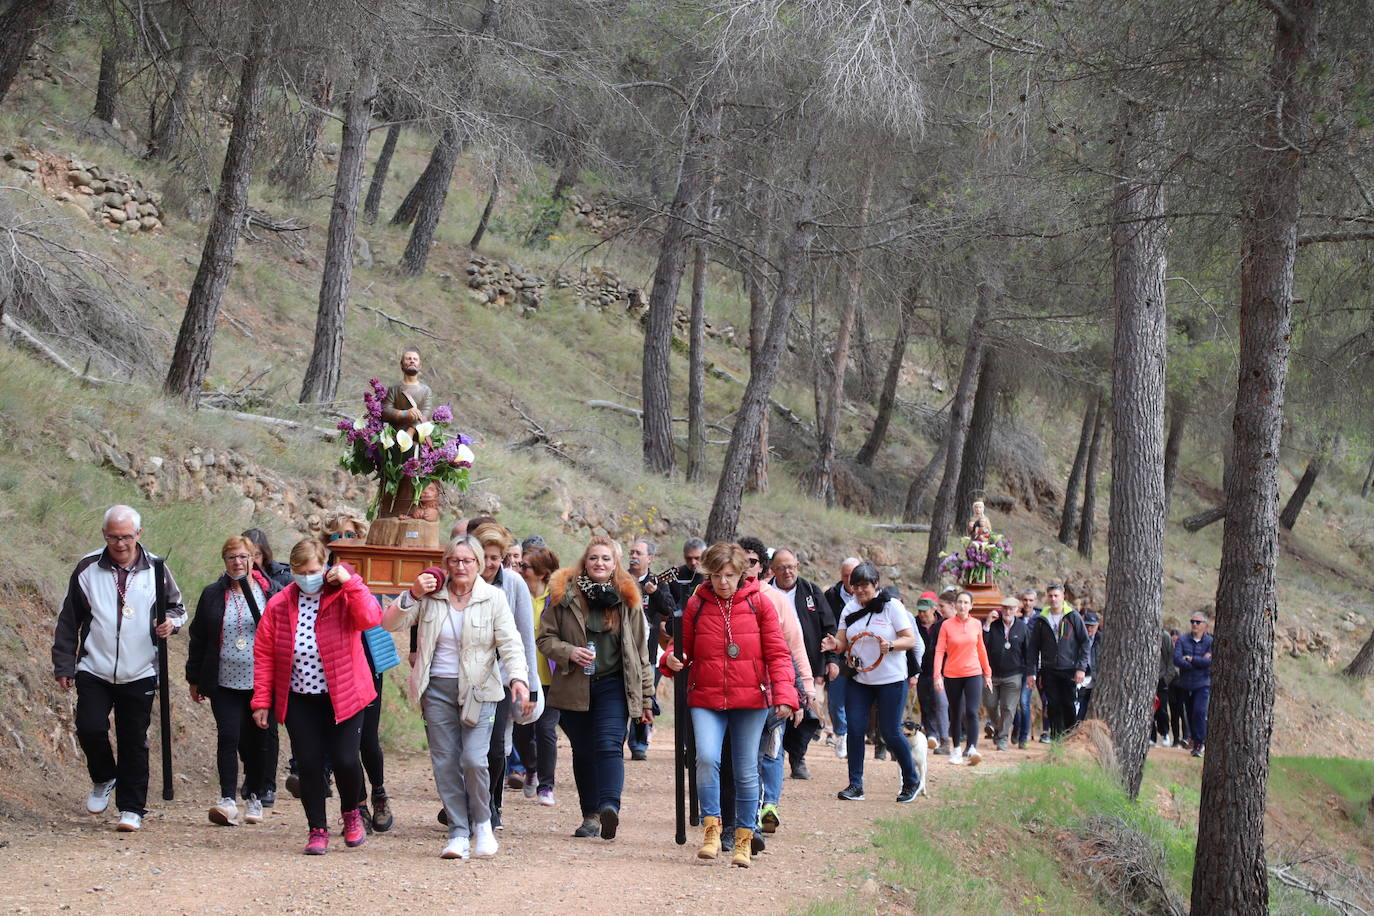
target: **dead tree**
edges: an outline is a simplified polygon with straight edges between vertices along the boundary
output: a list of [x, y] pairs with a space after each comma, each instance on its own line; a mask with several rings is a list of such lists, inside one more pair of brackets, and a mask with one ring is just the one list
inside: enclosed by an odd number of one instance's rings
[[1096, 394], [1092, 394], [1087, 401], [1077, 449], [1066, 485], [1058, 538], [1059, 542], [1067, 546], [1072, 546], [1077, 515], [1079, 490], [1081, 486], [1096, 420], [1098, 401]]
[[1101, 444], [1104, 434], [1107, 409], [1104, 395], [1100, 395], [1096, 415], [1084, 476], [1084, 496], [1079, 526], [1077, 550], [1085, 559], [1092, 560], [1093, 540], [1095, 531], [1096, 489]]

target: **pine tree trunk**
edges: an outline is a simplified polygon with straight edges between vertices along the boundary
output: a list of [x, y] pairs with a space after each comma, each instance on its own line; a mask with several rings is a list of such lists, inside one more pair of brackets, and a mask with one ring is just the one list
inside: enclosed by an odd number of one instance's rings
[[906, 495], [902, 520], [908, 524], [917, 523], [924, 511], [926, 502], [925, 495], [937, 473], [945, 465], [948, 443], [947, 435], [928, 461], [914, 477]]
[[811, 476], [812, 494], [830, 506], [835, 505], [836, 497], [834, 482], [836, 449], [840, 411], [849, 361], [850, 343], [862, 289], [864, 227], [867, 221], [872, 197], [877, 160], [869, 158], [860, 177], [858, 192], [858, 204], [854, 221], [857, 226], [857, 247], [861, 250], [854, 255], [847, 273], [846, 298], [841, 313], [834, 350], [829, 365], [828, 388], [823, 394], [823, 414], [818, 412], [818, 452]]
[[1171, 498], [1172, 491], [1176, 479], [1184, 432], [1189, 412], [1187, 402], [1182, 396], [1174, 395], [1170, 400], [1168, 429], [1164, 452], [1164, 467], [1163, 472], [1165, 509], [1166, 517]]
[[1106, 421], [1107, 406], [1105, 402], [1105, 396], [1100, 395], [1084, 477], [1084, 497], [1079, 525], [1077, 551], [1086, 559], [1092, 560], [1095, 527], [1096, 489], [1101, 442], [1103, 438]]
[[400, 273], [415, 277], [423, 272], [434, 243], [436, 232], [444, 207], [450, 182], [461, 148], [457, 126], [451, 122], [444, 130], [431, 161], [435, 167], [425, 188], [425, 194], [419, 200], [411, 233], [399, 264]]
[[[689, 324], [688, 439], [686, 480], [690, 483], [699, 483], [705, 480], [706, 429], [705, 408], [705, 315], [708, 262], [706, 244], [698, 239], [693, 248], [692, 283]], [[696, 221], [700, 226], [709, 227], [714, 219], [714, 196], [715, 148], [712, 142], [710, 163], [703, 168], [703, 189], [699, 205], [696, 209]], [[718, 129], [718, 122], [713, 122], [713, 137]]]
[[1368, 498], [1370, 492], [1371, 486], [1374, 486], [1374, 454], [1372, 452], [1367, 472], [1361, 487], [1361, 498]]
[[490, 219], [497, 201], [500, 185], [500, 179], [499, 172], [493, 174], [489, 195], [479, 219], [477, 226], [469, 242], [469, 248], [476, 252], [489, 226]]
[[973, 403], [956, 492], [954, 523], [956, 529], [961, 521], [970, 517], [972, 501], [981, 497], [986, 480], [988, 457], [991, 443], [997, 393], [1000, 382], [998, 372], [998, 354], [985, 347], [980, 367], [978, 384]]
[[875, 347], [870, 328], [870, 313], [861, 302], [854, 323], [854, 334], [859, 353], [858, 370], [855, 375], [856, 383], [854, 398], [863, 402], [871, 401], [879, 391], [878, 363], [876, 359]]
[[115, 119], [115, 109], [118, 92], [118, 54], [112, 43], [102, 43], [96, 95], [93, 113], [95, 118], [108, 123], [113, 123]]
[[[1100, 686], [1091, 708], [1105, 720], [1112, 735], [1124, 787], [1132, 798], [1138, 797], [1148, 748], [1148, 727], [1159, 676], [1158, 645], [1163, 626], [1162, 595], [1166, 453], [1163, 430], [1167, 326], [1165, 287], [1166, 262], [1163, 188], [1147, 178], [1123, 177], [1115, 187], [1113, 249], [1115, 328], [1112, 369], [1112, 436], [1106, 608], [1130, 610], [1113, 616], [1103, 633]], [[1118, 175], [1129, 176], [1153, 165], [1147, 157], [1155, 119], [1137, 119], [1132, 104], [1123, 103], [1125, 130], [1118, 143]]]
[[[869, 434], [855, 457], [855, 463], [870, 468], [884, 441], [895, 405], [897, 387], [917, 304], [918, 286], [914, 282], [907, 290], [899, 313], [897, 329], [878, 401], [874, 422]], [[866, 358], [861, 350], [861, 361]]]
[[806, 270], [807, 257], [815, 231], [813, 212], [817, 190], [813, 178], [817, 141], [813, 138], [797, 184], [798, 202], [791, 229], [783, 244], [776, 293], [772, 306], [763, 351], [759, 354], [757, 370], [751, 372], [727, 449], [705, 533], [708, 543], [735, 539], [752, 454], [756, 449], [763, 420], [769, 407], [772, 386], [785, 353], [789, 328]]
[[[746, 275], [750, 305], [750, 374], [759, 371], [760, 359], [764, 344], [768, 319], [768, 303], [758, 262], [751, 262]], [[761, 418], [757, 440], [752, 446], [745, 492], [768, 493], [769, 448], [768, 413], [766, 409]]]
[[364, 205], [364, 220], [370, 224], [376, 221], [384, 188], [388, 175], [390, 166], [403, 126], [399, 123], [392, 123], [388, 128], [371, 177]]
[[342, 131], [335, 187], [330, 217], [312, 354], [305, 375], [299, 401], [303, 404], [332, 402], [336, 396], [340, 378], [348, 293], [353, 266], [353, 254], [359, 195], [362, 181], [373, 105], [377, 88], [377, 74], [370, 56], [359, 62], [356, 80], [345, 102], [345, 119]]
[[1274, 44], [1262, 135], [1256, 138], [1249, 172], [1254, 198], [1242, 221], [1238, 386], [1233, 424], [1233, 471], [1226, 485], [1225, 503], [1227, 510], [1217, 591], [1210, 722], [1204, 762], [1191, 902], [1192, 913], [1263, 914], [1268, 912], [1268, 878], [1265, 856], [1265, 813], [1274, 694], [1273, 645], [1277, 606], [1275, 580], [1279, 457], [1289, 353], [1301, 177], [1309, 107], [1310, 57], [1315, 56], [1317, 36], [1316, 0], [1291, 0], [1275, 15]]
[[1318, 477], [1323, 470], [1328, 457], [1324, 446], [1323, 451], [1311, 458], [1308, 462], [1302, 475], [1289, 499], [1284, 506], [1279, 516], [1279, 525], [1286, 530], [1292, 530], [1313, 488]]
[[311, 105], [299, 115], [299, 126], [294, 136], [288, 139], [287, 145], [277, 162], [268, 173], [268, 180], [272, 183], [281, 186], [288, 195], [298, 198], [303, 197], [309, 191], [313, 180], [320, 135], [327, 111], [332, 105], [333, 85], [332, 78], [326, 72], [311, 90]]
[[[445, 150], [445, 143], [450, 134], [446, 128], [441, 134], [433, 149], [425, 167], [405, 196], [390, 221], [392, 226], [411, 225], [420, 209], [421, 201], [437, 192], [435, 185], [440, 182], [439, 175], [442, 169], [442, 163], [451, 153]], [[447, 179], [443, 179], [443, 187], [446, 194]]]
[[208, 371], [219, 307], [232, 271], [234, 255], [248, 202], [248, 191], [253, 169], [253, 157], [260, 131], [265, 91], [265, 61], [268, 51], [264, 30], [255, 30], [248, 42], [247, 52], [242, 64], [239, 90], [214, 210], [206, 237], [199, 267], [191, 289], [164, 387], [165, 392], [189, 404], [195, 404]]
[[1078, 498], [1096, 419], [1097, 407], [1097, 398], [1095, 394], [1087, 400], [1079, 441], [1074, 460], [1066, 485], [1058, 539], [1064, 546], [1072, 546], [1078, 505]]
[[988, 280], [978, 283], [976, 311], [969, 330], [959, 381], [950, 408], [950, 418], [946, 441], [944, 469], [931, 518], [931, 524], [921, 581], [932, 585], [938, 581], [939, 555], [944, 549], [956, 517], [955, 497], [959, 473], [968, 429], [977, 373], [982, 359], [984, 327], [990, 312], [993, 293]]
[[542, 249], [549, 247], [550, 236], [556, 233], [560, 221], [567, 208], [567, 200], [580, 171], [581, 159], [581, 146], [573, 139], [565, 145], [565, 156], [548, 201], [538, 215], [526, 238], [525, 243], [527, 247]]
[[0, 102], [3, 102], [40, 32], [47, 23], [53, 0], [20, 0], [11, 4], [0, 16]]
[[1363, 679], [1374, 673], [1374, 632], [1365, 642], [1355, 657], [1343, 671], [1346, 676]]
[[703, 98], [695, 107], [685, 132], [676, 186], [662, 237], [650, 295], [642, 358], [642, 452], [645, 468], [660, 475], [671, 475], [676, 466], [671, 410], [671, 345], [677, 298], [686, 265], [691, 228], [687, 218], [698, 210], [705, 173], [702, 156], [709, 156], [708, 141], [713, 103]]
[[148, 158], [165, 160], [174, 157], [184, 123], [187, 107], [200, 59], [200, 49], [189, 40], [192, 27], [189, 23], [182, 28], [182, 59], [172, 91], [156, 123], [147, 153]]

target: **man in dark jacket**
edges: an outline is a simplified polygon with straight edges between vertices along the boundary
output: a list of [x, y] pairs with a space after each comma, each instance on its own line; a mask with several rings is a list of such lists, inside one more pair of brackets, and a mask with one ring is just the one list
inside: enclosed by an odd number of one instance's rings
[[[631, 543], [627, 556], [627, 567], [640, 589], [642, 609], [645, 616], [647, 640], [650, 659], [657, 659], [659, 652], [659, 636], [670, 625], [675, 612], [675, 606], [670, 595], [670, 590], [659, 586], [658, 577], [650, 570], [656, 553], [656, 546], [653, 541], [641, 538]], [[630, 717], [628, 739], [632, 761], [646, 761], [652, 728], [637, 717]], [[661, 675], [656, 666], [654, 672], [656, 686]], [[655, 700], [655, 715], [659, 711]]]
[[933, 684], [934, 676], [933, 668], [935, 650], [943, 618], [937, 610], [938, 600], [934, 592], [926, 591], [921, 594], [916, 603], [916, 629], [923, 643], [924, 650], [917, 680], [917, 693], [924, 735], [937, 739], [938, 745], [932, 753], [946, 757], [950, 752], [948, 710], [948, 702], [944, 690], [936, 691]]
[[705, 578], [699, 569], [702, 556], [706, 548], [705, 541], [698, 537], [691, 537], [684, 542], [683, 549], [684, 563], [676, 568], [676, 575], [668, 584], [669, 594], [676, 608], [684, 608], [688, 599]]
[[[811, 670], [802, 674], [820, 682], [826, 674], [826, 659], [821, 647], [821, 639], [836, 632], [836, 619], [822, 589], [799, 575], [800, 565], [795, 553], [785, 548], [778, 548], [773, 553], [771, 561], [773, 584], [796, 609]], [[789, 720], [784, 737], [784, 747], [789, 757], [792, 779], [810, 779], [810, 774], [805, 762], [805, 753], [821, 725], [813, 710], [807, 709], [800, 725], [795, 725]]]
[[1174, 684], [1183, 694], [1188, 712], [1190, 733], [1193, 747], [1192, 756], [1202, 757], [1207, 734], [1208, 703], [1210, 696], [1213, 637], [1207, 630], [1207, 618], [1201, 611], [1191, 615], [1189, 633], [1180, 636], [1174, 646], [1173, 657], [1179, 672]]
[[993, 678], [994, 710], [994, 739], [997, 750], [1009, 749], [1012, 725], [1020, 702], [1021, 692], [1029, 661], [1029, 638], [1025, 623], [1016, 615], [1020, 601], [1008, 596], [999, 609], [998, 617], [984, 633], [984, 642]]
[[[825, 659], [826, 699], [831, 718], [831, 724], [835, 742], [835, 755], [842, 759], [847, 756], [847, 724], [845, 706], [845, 690], [848, 679], [841, 667], [841, 658], [835, 654], [828, 654]], [[849, 576], [861, 561], [853, 556], [842, 561], [839, 580], [825, 591], [824, 595], [832, 617], [837, 622], [843, 619], [846, 606], [854, 599], [849, 589]]]
[[1100, 619], [1094, 611], [1087, 611], [1082, 614], [1089, 643], [1089, 665], [1084, 678], [1077, 691], [1077, 721], [1084, 721], [1088, 716], [1089, 706], [1099, 668], [1100, 646]]
[[1063, 585], [1054, 582], [1047, 587], [1046, 594], [1048, 603], [1033, 620], [1030, 638], [1030, 677], [1041, 679], [1049, 711], [1050, 734], [1055, 738], [1062, 737], [1075, 723], [1074, 701], [1077, 685], [1081, 683], [1089, 666], [1089, 642], [1082, 618], [1064, 599]]

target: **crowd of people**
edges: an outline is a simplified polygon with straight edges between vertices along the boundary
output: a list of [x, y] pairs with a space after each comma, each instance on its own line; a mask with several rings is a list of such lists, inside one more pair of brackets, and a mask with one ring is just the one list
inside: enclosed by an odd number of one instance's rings
[[[1026, 748], [1038, 723], [1041, 743], [1061, 737], [1089, 714], [1102, 637], [1097, 613], [1071, 604], [1061, 583], [1016, 594], [980, 622], [969, 591], [922, 592], [910, 612], [873, 563], [847, 558], [829, 589], [804, 578], [798, 554], [751, 537], [711, 545], [692, 537], [683, 544], [682, 563], [654, 573], [657, 545], [643, 538], [627, 546], [597, 535], [568, 567], [538, 534], [520, 541], [492, 518], [462, 519], [453, 526], [441, 560], [383, 606], [347, 562], [335, 562], [330, 543], [364, 534], [361, 520], [341, 515], [322, 536], [301, 538], [281, 564], [258, 528], [226, 538], [221, 549], [224, 573], [202, 590], [190, 620], [171, 570], [141, 545], [142, 525], [137, 510], [115, 505], [103, 515], [104, 546], [78, 561], [58, 617], [52, 651], [55, 678], [76, 693], [76, 730], [92, 783], [85, 808], [101, 815], [114, 797], [120, 831], [138, 831], [147, 808], [147, 732], [158, 681], [158, 644], [185, 627], [190, 635], [185, 675], [192, 701], [208, 701], [216, 725], [218, 788], [208, 819], [222, 827], [261, 822], [277, 799], [278, 726], [285, 725], [292, 752], [285, 787], [300, 798], [309, 826], [305, 853], [325, 854], [330, 842], [328, 799], [337, 792], [345, 846], [356, 847], [394, 825], [380, 742], [382, 672], [399, 663], [391, 632], [409, 645], [409, 695], [423, 715], [445, 839], [443, 859], [487, 858], [498, 854], [505, 787], [556, 808], [559, 726], [568, 739], [579, 815], [572, 836], [613, 840], [621, 824], [626, 744], [633, 762], [648, 758], [661, 676], [685, 684], [695, 775], [703, 861], [731, 853], [731, 863], [745, 868], [781, 826], [784, 777], [811, 779], [806, 759], [813, 746], [827, 746], [847, 761], [848, 781], [838, 799], [864, 800], [866, 748], [899, 764], [898, 803], [913, 802], [927, 777], [910, 742], [957, 766], [981, 763], [980, 738], [1000, 752]], [[1204, 614], [1193, 613], [1187, 634], [1164, 630], [1151, 742], [1204, 752], [1213, 642]], [[117, 755], [107, 735], [113, 712]]]

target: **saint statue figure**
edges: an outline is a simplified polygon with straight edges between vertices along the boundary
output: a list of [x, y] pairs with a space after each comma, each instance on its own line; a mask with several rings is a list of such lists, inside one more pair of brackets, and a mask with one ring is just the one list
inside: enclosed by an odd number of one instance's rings
[[973, 541], [980, 542], [985, 544], [990, 543], [992, 536], [992, 530], [990, 522], [985, 513], [985, 505], [982, 499], [973, 501], [972, 508], [972, 513], [967, 526], [967, 535]]
[[382, 407], [382, 419], [399, 430], [404, 429], [413, 434], [415, 425], [428, 420], [432, 411], [432, 390], [420, 381], [421, 356], [417, 348], [407, 347], [402, 354], [400, 364], [403, 380], [388, 387], [387, 394]]

